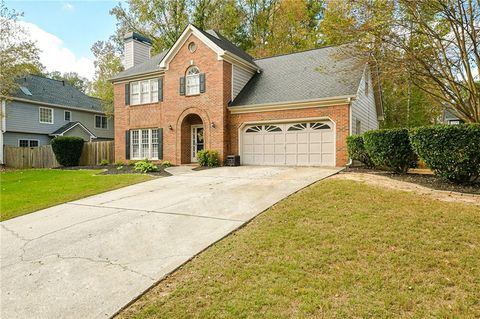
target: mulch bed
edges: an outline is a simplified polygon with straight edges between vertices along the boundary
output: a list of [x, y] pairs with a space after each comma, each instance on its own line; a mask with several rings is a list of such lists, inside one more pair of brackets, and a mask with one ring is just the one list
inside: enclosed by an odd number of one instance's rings
[[[134, 167], [126, 165], [122, 166], [109, 165], [105, 166], [97, 165], [90, 166], [86, 166], [64, 167], [60, 167], [55, 169], [69, 170], [92, 169], [100, 169], [105, 170], [97, 175], [105, 175], [128, 174], [143, 174], [142, 172], [134, 170]], [[167, 177], [172, 175], [165, 171], [163, 166], [159, 165], [157, 166], [160, 171], [145, 173], [153, 176], [163, 177]]]
[[410, 172], [406, 174], [396, 174], [388, 171], [384, 171], [373, 169], [369, 169], [358, 167], [353, 168], [347, 168], [344, 172], [352, 172], [367, 173], [369, 174], [385, 176], [393, 179], [416, 184], [433, 189], [438, 190], [455, 192], [471, 194], [480, 194], [480, 182], [478, 179], [474, 184], [464, 185], [458, 185], [431, 174], [422, 174], [414, 173]]

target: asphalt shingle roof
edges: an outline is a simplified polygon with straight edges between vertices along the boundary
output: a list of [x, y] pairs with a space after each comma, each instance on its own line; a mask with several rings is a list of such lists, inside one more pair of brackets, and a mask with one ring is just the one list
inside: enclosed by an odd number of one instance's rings
[[261, 68], [261, 73], [257, 73], [247, 84], [232, 102], [230, 106], [251, 105], [280, 102], [289, 102], [352, 95], [356, 95], [364, 68], [364, 63], [348, 54], [347, 47], [343, 46], [328, 47], [290, 54], [255, 60], [256, 64]]
[[94, 134], [84, 127], [81, 123], [77, 121], [73, 121], [68, 123], [51, 133], [50, 135], [60, 135], [64, 133], [73, 127], [77, 125], [80, 125], [82, 129], [86, 130], [88, 134], [95, 136]]
[[[55, 80], [40, 76], [34, 75], [29, 75], [25, 77], [17, 79], [17, 82], [21, 87], [11, 95], [15, 97], [38, 102], [61, 105], [98, 111], [102, 111], [102, 100], [87, 95], [77, 89], [62, 81]], [[21, 88], [22, 87], [27, 88], [31, 95], [25, 93]]]
[[[110, 79], [112, 80], [116, 80], [132, 76], [139, 75], [152, 72], [159, 70], [160, 63], [168, 52], [170, 50], [165, 50], [159, 54], [154, 56], [150, 59], [126, 70], [121, 72], [115, 76]], [[219, 33], [213, 30], [204, 31], [198, 28], [197, 28], [200, 32], [217, 45], [222, 49], [230, 52], [241, 58], [246, 61], [255, 65], [254, 59]]]
[[159, 64], [167, 53], [168, 51], [167, 49], [159, 54], [155, 55], [148, 60], [121, 72], [112, 78], [112, 80], [120, 79], [126, 77], [148, 73], [159, 70]]
[[231, 53], [232, 53], [246, 61], [254, 65], [255, 65], [254, 59], [240, 48], [234, 44], [224, 37], [219, 33], [217, 31], [211, 30], [204, 31], [200, 29], [197, 29], [202, 33], [221, 48]]

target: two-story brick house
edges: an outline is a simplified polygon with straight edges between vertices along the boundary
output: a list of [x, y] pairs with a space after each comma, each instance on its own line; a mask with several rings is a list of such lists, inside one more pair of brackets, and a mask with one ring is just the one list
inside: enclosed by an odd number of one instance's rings
[[203, 149], [213, 149], [218, 151], [222, 160], [229, 154], [241, 155], [242, 165], [298, 165], [343, 166], [348, 162], [345, 140], [348, 135], [378, 128], [378, 121], [383, 115], [379, 96], [373, 84], [370, 68], [367, 64], [358, 65], [358, 60], [351, 58], [338, 58], [343, 47], [330, 47], [260, 59], [254, 59], [215, 31], [204, 31], [190, 24], [171, 48], [150, 58], [150, 40], [135, 33], [128, 34], [125, 38], [125, 70], [112, 79], [114, 84], [115, 126], [115, 155], [117, 160], [136, 159], [168, 160], [175, 164], [196, 162], [196, 151]]

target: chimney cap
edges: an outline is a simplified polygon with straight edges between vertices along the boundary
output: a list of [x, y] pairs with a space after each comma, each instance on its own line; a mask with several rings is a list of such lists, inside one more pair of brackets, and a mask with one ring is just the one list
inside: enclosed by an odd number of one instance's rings
[[127, 32], [124, 37], [125, 42], [126, 41], [130, 39], [136, 40], [143, 43], [150, 45], [152, 44], [152, 40], [138, 33], [134, 32]]

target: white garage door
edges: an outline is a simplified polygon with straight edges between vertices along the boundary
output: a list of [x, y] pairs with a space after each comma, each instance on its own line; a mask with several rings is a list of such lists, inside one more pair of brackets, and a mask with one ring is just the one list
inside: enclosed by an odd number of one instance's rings
[[316, 122], [301, 122], [285, 124], [262, 124], [246, 126], [243, 130], [242, 135], [242, 153], [241, 155], [242, 163], [246, 165], [290, 165], [321, 166], [335, 166], [335, 135], [333, 122], [327, 121], [318, 121]]

